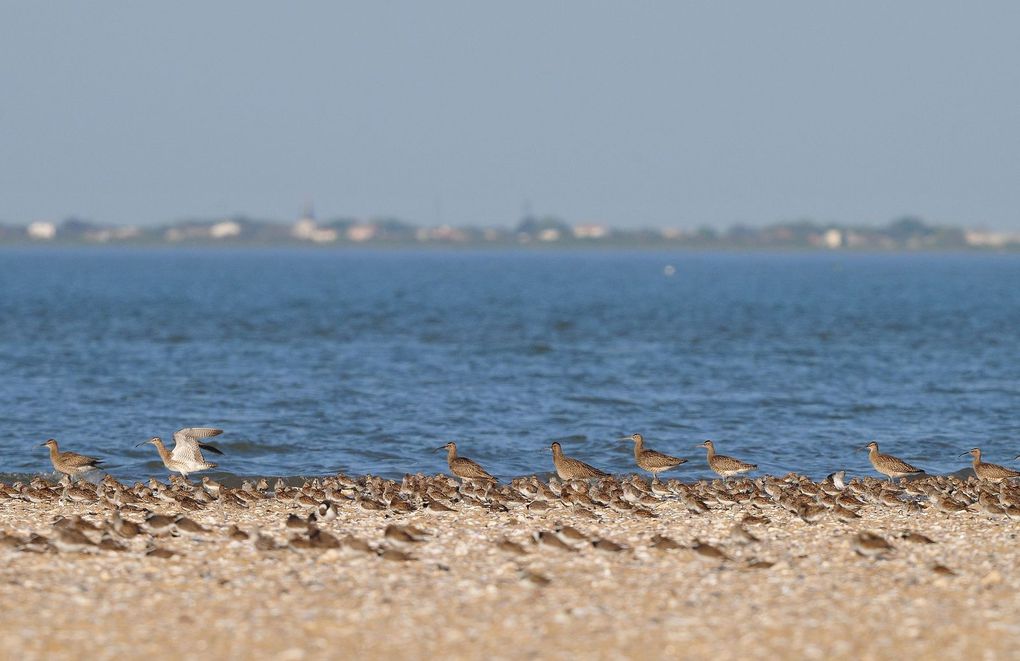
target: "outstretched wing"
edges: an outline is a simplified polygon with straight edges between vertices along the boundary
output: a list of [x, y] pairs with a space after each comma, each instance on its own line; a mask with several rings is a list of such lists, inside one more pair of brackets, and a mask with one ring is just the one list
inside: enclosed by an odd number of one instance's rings
[[[175, 444], [171, 455], [175, 460], [200, 463], [204, 461], [200, 447], [211, 447], [200, 443], [199, 439], [212, 437], [223, 433], [221, 429], [207, 428], [183, 428], [174, 433], [173, 437]], [[217, 453], [223, 454], [217, 450]]]
[[224, 430], [212, 428], [184, 428], [177, 431], [173, 434], [173, 438], [175, 445], [179, 445], [183, 442], [187, 441], [192, 442], [196, 442], [201, 439], [212, 437], [222, 434]]

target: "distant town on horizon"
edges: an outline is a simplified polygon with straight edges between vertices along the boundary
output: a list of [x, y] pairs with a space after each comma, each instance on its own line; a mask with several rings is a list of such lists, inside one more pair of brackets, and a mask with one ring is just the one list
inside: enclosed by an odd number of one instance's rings
[[295, 221], [262, 220], [240, 215], [208, 219], [189, 219], [150, 227], [104, 224], [73, 217], [60, 221], [38, 220], [22, 225], [0, 223], [0, 245], [65, 245], [188, 246], [211, 245], [257, 246], [416, 246], [567, 247], [669, 247], [703, 249], [940, 250], [965, 249], [1020, 251], [1020, 232], [998, 232], [929, 224], [918, 217], [900, 217], [883, 226], [855, 226], [804, 220], [777, 223], [759, 227], [738, 224], [721, 231], [706, 226], [698, 229], [621, 229], [598, 223], [569, 223], [555, 216], [525, 216], [514, 228], [422, 226], [394, 218], [338, 218], [319, 221], [310, 210]]

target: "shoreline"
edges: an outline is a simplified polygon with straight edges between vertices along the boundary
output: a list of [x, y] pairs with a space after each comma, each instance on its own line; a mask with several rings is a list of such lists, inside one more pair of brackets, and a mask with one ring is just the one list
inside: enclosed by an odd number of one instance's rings
[[680, 255], [762, 255], [897, 256], [920, 255], [943, 256], [1020, 256], [1020, 247], [884, 248], [871, 247], [830, 249], [801, 246], [686, 246], [655, 243], [606, 245], [565, 244], [555, 245], [531, 244], [503, 244], [497, 245], [475, 244], [423, 244], [411, 243], [335, 244], [327, 245], [296, 243], [159, 243], [101, 243], [52, 241], [54, 242], [16, 242], [0, 243], [0, 251], [19, 252], [45, 251], [54, 252], [90, 252], [107, 250], [117, 252], [220, 252], [224, 253], [249, 252], [368, 254], [374, 253], [469, 254], [533, 254], [537, 255], [615, 253], [648, 253], [653, 254], [674, 253]]
[[[152, 500], [120, 504], [119, 516], [146, 528], [146, 516], [186, 517], [207, 531], [187, 533], [185, 521], [136, 535], [124, 538], [110, 527], [116, 509], [107, 498], [36, 502], [0, 493], [0, 598], [13, 605], [0, 623], [0, 650], [27, 658], [66, 658], [84, 653], [97, 657], [254, 654], [279, 659], [326, 658], [353, 652], [366, 657], [542, 658], [588, 655], [598, 658], [679, 656], [889, 658], [906, 654], [1011, 656], [1020, 640], [1020, 587], [1017, 519], [980, 511], [979, 504], [948, 514], [937, 499], [998, 491], [1012, 498], [1016, 487], [928, 477], [903, 486], [870, 479], [850, 481], [844, 498], [855, 517], [841, 516], [835, 504], [816, 514], [799, 505], [825, 502], [832, 485], [797, 479], [740, 480], [687, 484], [674, 495], [643, 494], [633, 478], [619, 478], [629, 506], [589, 504], [566, 488], [567, 497], [501, 495], [472, 486], [460, 491], [449, 478], [426, 477], [402, 496], [399, 484], [379, 479], [343, 478], [330, 487], [336, 514], [313, 522], [318, 534], [287, 517], [307, 518], [328, 479], [309, 483], [304, 489], [231, 500], [229, 486], [208, 503], [194, 504], [195, 489], [163, 487]], [[62, 527], [122, 547], [116, 551], [99, 550]], [[893, 548], [875, 551], [861, 533], [873, 533]], [[174, 553], [169, 559], [145, 552], [152, 547]], [[598, 483], [589, 483], [587, 495], [600, 499]], [[435, 511], [431, 502], [446, 503], [453, 511]], [[46, 535], [48, 543], [31, 542], [30, 535]], [[250, 535], [243, 541], [232, 526]]]
[[[289, 486], [300, 486], [309, 481], [327, 479], [339, 473], [333, 472], [286, 475], [262, 475], [234, 473], [219, 471], [205, 471], [188, 478], [197, 485], [204, 475], [230, 487], [239, 487], [246, 481], [258, 482], [261, 478], [273, 482], [279, 479]], [[60, 481], [61, 473], [53, 472], [0, 473], [0, 484], [9, 486], [15, 483], [28, 483], [35, 479], [41, 479], [56, 485]], [[908, 481], [927, 478], [953, 478], [965, 481], [975, 477], [974, 469], [969, 466], [950, 473], [930, 473], [904, 478]], [[549, 470], [513, 476], [495, 475], [501, 484], [507, 484], [517, 480], [535, 477], [545, 482], [557, 475], [553, 466]], [[718, 478], [703, 477], [713, 473], [707, 467], [699, 471], [700, 475], [677, 476], [670, 472], [662, 480], [674, 479], [687, 484], [710, 482]], [[101, 469], [74, 480], [82, 479], [96, 486], [107, 476], [121, 480], [110, 471]], [[123, 479], [123, 484], [144, 483], [150, 479], [166, 482], [166, 471], [160, 477], [147, 474], [143, 477]], [[403, 475], [411, 475], [411, 473], [367, 473], [372, 476], [387, 480], [399, 481]], [[795, 475], [816, 481], [824, 480], [823, 476], [804, 473], [791, 472], [786, 475]], [[858, 479], [881, 479], [872, 474], [856, 474], [846, 476], [845, 480]], [[778, 479], [784, 477], [768, 474], [752, 475], [750, 479], [761, 479], [767, 477]], [[635, 473], [610, 473], [615, 478], [627, 478]]]

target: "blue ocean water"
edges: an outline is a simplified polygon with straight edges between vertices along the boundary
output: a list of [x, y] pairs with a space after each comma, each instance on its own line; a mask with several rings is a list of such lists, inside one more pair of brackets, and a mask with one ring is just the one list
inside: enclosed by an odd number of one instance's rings
[[549, 442], [560, 439], [567, 454], [614, 472], [633, 471], [631, 445], [614, 439], [641, 431], [650, 447], [692, 459], [669, 476], [687, 479], [709, 476], [699, 441], [713, 438], [720, 452], [755, 462], [768, 473], [804, 472], [817, 478], [837, 469], [869, 474], [866, 452], [859, 450], [868, 440], [933, 472], [950, 472], [967, 465], [960, 452], [981, 445], [988, 460], [1009, 464], [1020, 448], [1020, 256], [952, 254], [719, 254], [648, 252], [576, 252], [27, 249], [0, 251], [0, 468], [6, 479], [51, 471], [43, 441], [55, 436], [64, 448], [105, 457], [111, 473], [125, 480], [166, 475], [152, 447], [134, 444], [185, 426], [222, 426], [220, 470], [235, 475], [297, 476], [341, 471], [389, 476], [445, 470], [444, 456], [431, 450], [449, 440], [501, 477], [550, 471]]

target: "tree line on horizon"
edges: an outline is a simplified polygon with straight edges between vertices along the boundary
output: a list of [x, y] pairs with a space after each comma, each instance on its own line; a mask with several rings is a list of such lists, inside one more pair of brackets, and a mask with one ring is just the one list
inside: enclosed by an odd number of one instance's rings
[[66, 244], [183, 245], [231, 244], [252, 245], [446, 245], [660, 247], [667, 246], [710, 249], [751, 248], [893, 250], [936, 250], [981, 248], [1020, 249], [1020, 234], [989, 232], [932, 224], [913, 216], [900, 217], [882, 226], [856, 226], [800, 220], [757, 226], [738, 224], [719, 230], [707, 226], [688, 230], [668, 228], [620, 229], [597, 223], [570, 224], [556, 216], [524, 216], [514, 228], [482, 227], [421, 226], [396, 218], [337, 218], [319, 221], [307, 214], [296, 222], [256, 219], [245, 216], [211, 219], [189, 219], [151, 227], [107, 225], [74, 217], [58, 222], [38, 221], [24, 225], [0, 224], [0, 244]]

